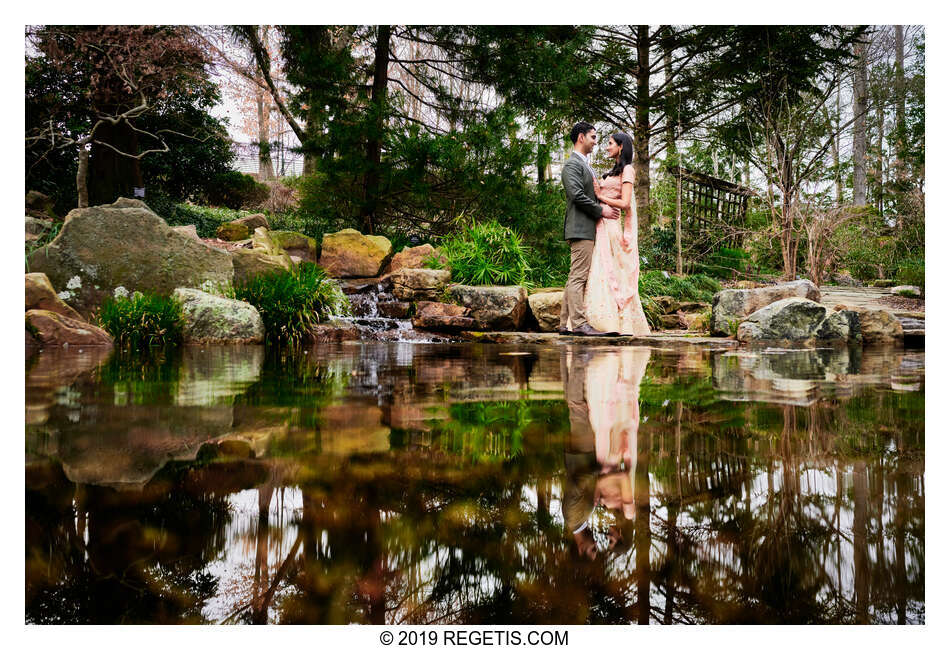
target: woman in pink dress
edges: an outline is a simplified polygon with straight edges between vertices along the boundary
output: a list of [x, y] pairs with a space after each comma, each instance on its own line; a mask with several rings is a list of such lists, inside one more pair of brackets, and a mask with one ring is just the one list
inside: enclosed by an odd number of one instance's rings
[[621, 218], [610, 219], [604, 218], [598, 221], [589, 277], [586, 289], [585, 306], [588, 321], [593, 328], [607, 332], [618, 332], [624, 335], [645, 335], [651, 332], [638, 295], [639, 263], [636, 208], [633, 199], [634, 172], [632, 165], [632, 139], [626, 133], [616, 133], [608, 140], [607, 155], [615, 160], [615, 166], [604, 175], [600, 183], [595, 181], [595, 191], [600, 202], [623, 210]]

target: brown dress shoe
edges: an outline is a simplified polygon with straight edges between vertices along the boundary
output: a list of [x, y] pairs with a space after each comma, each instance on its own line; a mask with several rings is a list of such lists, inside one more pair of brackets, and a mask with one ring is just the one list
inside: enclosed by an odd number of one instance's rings
[[619, 334], [615, 332], [604, 332], [595, 329], [588, 324], [574, 329], [573, 334], [579, 336], [594, 336], [599, 337], [612, 336], [616, 336]]
[[557, 333], [562, 336], [569, 336], [573, 334], [574, 333], [570, 330], [565, 328], [558, 328]]

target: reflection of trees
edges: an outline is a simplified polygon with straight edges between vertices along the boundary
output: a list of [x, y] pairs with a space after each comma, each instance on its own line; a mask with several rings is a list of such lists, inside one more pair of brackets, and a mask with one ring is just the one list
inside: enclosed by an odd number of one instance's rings
[[[805, 407], [752, 404], [739, 408], [721, 403], [691, 415], [689, 405], [661, 408], [656, 426], [669, 441], [659, 445], [654, 475], [660, 479], [665, 526], [658, 526], [654, 536], [665, 541], [658, 588], [667, 599], [662, 618], [673, 621], [679, 603], [690, 620], [781, 622], [905, 622], [907, 608], [915, 609], [914, 621], [922, 621], [923, 585], [923, 536], [910, 522], [923, 526], [922, 490], [912, 488], [922, 478], [922, 432], [915, 425], [922, 420], [923, 395], [866, 390], [847, 400], [825, 399]], [[709, 421], [731, 421], [738, 415], [740, 421], [731, 426], [709, 426]], [[682, 466], [682, 448], [690, 448], [687, 467]], [[679, 569], [679, 584], [670, 575]], [[674, 534], [668, 521], [677, 521]]]
[[27, 503], [27, 622], [89, 623], [202, 622], [201, 604], [216, 591], [216, 581], [205, 568], [223, 549], [225, 540], [221, 533], [229, 518], [225, 495], [201, 484], [204, 477], [182, 466], [168, 467], [140, 491], [122, 491], [92, 486], [76, 486], [68, 481], [56, 465], [50, 464], [34, 468], [34, 477], [28, 476]]
[[[640, 416], [633, 487], [632, 543], [589, 561], [578, 558], [565, 534], [560, 503], [568, 413], [561, 400], [451, 401], [471, 360], [453, 358], [434, 371], [428, 384], [412, 383], [417, 398], [439, 395], [440, 412], [417, 429], [392, 429], [388, 449], [356, 449], [345, 454], [326, 453], [321, 441], [335, 434], [332, 409], [346, 388], [351, 404], [370, 403], [370, 382], [378, 382], [380, 394], [391, 400], [416, 370], [415, 362], [369, 371], [354, 358], [322, 358], [266, 359], [259, 379], [233, 400], [235, 430], [285, 426], [267, 449], [278, 461], [212, 459], [209, 451], [193, 462], [169, 464], [137, 494], [71, 485], [55, 466], [31, 465], [27, 494], [27, 619], [38, 621], [198, 621], [209, 596], [224, 597], [208, 570], [208, 562], [228, 551], [226, 497], [256, 487], [256, 512], [240, 540], [250, 551], [240, 594], [227, 601], [232, 621], [441, 623], [806, 622], [923, 622], [923, 393], [880, 390], [879, 382], [856, 383], [848, 395], [814, 389], [807, 404], [720, 400], [710, 365], [657, 354], [640, 389]], [[550, 389], [559, 367], [543, 354], [538, 362], [511, 356], [498, 364], [482, 359], [481, 377], [515, 376], [519, 391], [532, 384]], [[302, 509], [285, 522], [272, 515], [281, 490], [290, 486], [302, 494]], [[616, 513], [597, 509], [592, 523], [600, 546]]]

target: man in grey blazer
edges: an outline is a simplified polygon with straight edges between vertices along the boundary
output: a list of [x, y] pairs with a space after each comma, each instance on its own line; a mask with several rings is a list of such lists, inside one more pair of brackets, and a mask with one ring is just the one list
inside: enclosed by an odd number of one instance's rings
[[619, 210], [599, 203], [594, 192], [594, 175], [586, 156], [592, 152], [597, 142], [597, 135], [593, 126], [586, 122], [579, 122], [572, 127], [571, 134], [574, 149], [562, 169], [561, 177], [567, 200], [564, 230], [564, 238], [570, 242], [571, 265], [564, 292], [558, 332], [563, 335], [598, 336], [616, 335], [616, 332], [602, 332], [589, 325], [584, 308], [585, 290], [590, 269], [598, 218], [619, 218]]

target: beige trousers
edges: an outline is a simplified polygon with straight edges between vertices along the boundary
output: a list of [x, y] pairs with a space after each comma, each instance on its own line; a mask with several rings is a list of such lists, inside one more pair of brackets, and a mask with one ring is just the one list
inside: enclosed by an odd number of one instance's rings
[[588, 324], [584, 307], [586, 286], [591, 264], [592, 255], [594, 247], [594, 240], [574, 239], [570, 241], [571, 259], [571, 265], [563, 296], [559, 328], [564, 329], [575, 329]]

